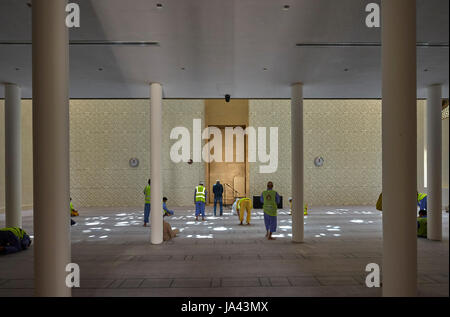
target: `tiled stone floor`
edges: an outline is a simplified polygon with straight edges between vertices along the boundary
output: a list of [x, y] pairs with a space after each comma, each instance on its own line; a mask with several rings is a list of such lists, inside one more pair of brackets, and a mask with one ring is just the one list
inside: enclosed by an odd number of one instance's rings
[[[261, 210], [253, 210], [252, 226], [239, 226], [237, 217], [226, 210], [223, 217], [212, 217], [212, 208], [207, 207], [207, 222], [195, 222], [193, 211], [186, 208], [175, 208], [175, 216], [167, 219], [173, 227], [180, 228], [181, 234], [173, 240], [159, 245], [149, 244], [150, 229], [142, 226], [143, 212], [140, 208], [92, 209], [80, 210], [81, 217], [73, 218], [79, 223], [72, 227], [72, 261], [80, 265], [81, 275], [81, 288], [73, 290], [73, 296], [280, 296], [381, 296], [381, 289], [365, 287], [365, 266], [369, 263], [382, 263], [382, 247], [381, 214], [372, 207], [314, 207], [305, 219], [305, 243], [297, 244], [291, 242], [291, 219], [286, 210], [279, 210], [277, 240], [271, 242], [264, 239], [265, 232]], [[418, 287], [420, 296], [448, 296], [449, 271], [448, 214], [443, 213], [444, 240], [440, 243], [418, 238]], [[0, 296], [33, 295], [33, 247], [24, 252], [0, 257]], [[25, 212], [24, 228], [32, 235], [32, 212]], [[0, 214], [0, 226], [4, 226], [4, 216]]]

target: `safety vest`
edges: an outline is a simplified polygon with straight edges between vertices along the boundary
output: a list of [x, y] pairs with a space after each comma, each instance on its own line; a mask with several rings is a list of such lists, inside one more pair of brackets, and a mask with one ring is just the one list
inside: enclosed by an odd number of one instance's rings
[[146, 204], [150, 204], [151, 200], [150, 199], [151, 186], [149, 185], [148, 184], [145, 188], [144, 193], [145, 191], [145, 202]]
[[251, 201], [251, 199], [249, 198], [243, 198], [239, 200], [237, 204], [237, 209], [240, 209], [240, 206], [241, 202], [246, 201]]
[[417, 201], [419, 202], [425, 198], [426, 196], [427, 198], [427, 194], [423, 193], [418, 193], [417, 197]]
[[264, 200], [263, 206], [263, 212], [270, 216], [277, 216], [277, 209], [276, 196], [277, 192], [272, 190], [267, 190], [263, 192], [263, 202]]
[[70, 202], [70, 209], [71, 211], [75, 209], [74, 208], [72, 202]]
[[0, 231], [8, 231], [12, 232], [16, 237], [18, 237], [21, 241], [23, 238], [25, 236], [23, 235], [27, 233], [22, 229], [18, 227], [10, 227], [6, 228], [0, 229]]
[[425, 217], [423, 218], [418, 218], [417, 221], [418, 223], [417, 236], [426, 238], [427, 236], [427, 218]]
[[204, 186], [198, 185], [200, 186], [196, 186], [196, 190], [195, 199], [196, 202], [200, 201], [202, 202], [206, 202], [206, 193], [205, 195], [206, 188]]

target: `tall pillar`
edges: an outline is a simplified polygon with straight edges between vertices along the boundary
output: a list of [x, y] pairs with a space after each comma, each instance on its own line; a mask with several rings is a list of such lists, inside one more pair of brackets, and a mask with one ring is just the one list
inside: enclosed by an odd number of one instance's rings
[[303, 242], [304, 238], [304, 215], [303, 208], [304, 178], [303, 145], [303, 83], [297, 83], [292, 85], [291, 90], [291, 129], [292, 181], [292, 242]]
[[161, 244], [163, 241], [163, 224], [162, 201], [162, 185], [161, 162], [161, 156], [162, 148], [161, 144], [162, 138], [162, 86], [158, 83], [151, 83], [150, 90], [151, 103], [150, 107], [151, 123], [150, 127], [151, 135], [150, 167], [151, 171], [151, 211], [150, 215], [151, 235], [151, 244]]
[[36, 296], [71, 296], [71, 289], [66, 286], [66, 265], [71, 262], [69, 202], [69, 67], [68, 30], [65, 24], [66, 13], [65, 9], [67, 1], [58, 0], [33, 1], [32, 14], [33, 116], [33, 145], [34, 199], [33, 203], [34, 221], [34, 264], [35, 292]]
[[442, 89], [441, 85], [433, 85], [428, 88], [427, 113], [427, 183], [428, 187], [427, 208], [427, 239], [442, 241], [442, 114], [441, 116], [442, 108], [441, 99]]
[[408, 0], [382, 0], [382, 155], [383, 221], [383, 296], [417, 296], [417, 238], [416, 207], [417, 203], [416, 190], [417, 183], [416, 122], [417, 115], [416, 106], [417, 102], [416, 93], [416, 1]]
[[22, 227], [22, 175], [21, 166], [22, 164], [21, 155], [21, 94], [20, 87], [14, 84], [6, 84], [5, 87], [5, 211], [6, 227]]

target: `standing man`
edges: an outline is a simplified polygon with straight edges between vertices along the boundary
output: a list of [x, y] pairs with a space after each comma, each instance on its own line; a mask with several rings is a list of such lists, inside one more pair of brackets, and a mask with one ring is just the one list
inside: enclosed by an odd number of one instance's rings
[[223, 214], [223, 196], [222, 198], [223, 192], [223, 187], [221, 183], [220, 185], [220, 180], [217, 180], [215, 185], [213, 185], [214, 201], [214, 216], [216, 216], [216, 206], [218, 201], [220, 204], [220, 216], [224, 215]]
[[268, 240], [276, 240], [272, 236], [272, 232], [276, 232], [277, 222], [277, 205], [279, 204], [280, 198], [277, 192], [273, 190], [273, 184], [270, 180], [267, 185], [267, 190], [262, 192], [260, 200], [263, 205], [264, 216], [264, 220], [266, 229], [266, 236]]
[[148, 183], [148, 184], [144, 189], [145, 200], [144, 213], [144, 227], [146, 227], [149, 222], [150, 208], [151, 210], [150, 200], [150, 196], [151, 188], [150, 183], [151, 185], [151, 181], [149, 178]]
[[198, 217], [201, 213], [202, 215], [202, 221], [205, 221], [205, 207], [207, 196], [207, 191], [202, 180], [199, 184], [200, 185], [196, 186], [194, 196], [194, 201], [196, 209], [196, 221], [198, 221]]

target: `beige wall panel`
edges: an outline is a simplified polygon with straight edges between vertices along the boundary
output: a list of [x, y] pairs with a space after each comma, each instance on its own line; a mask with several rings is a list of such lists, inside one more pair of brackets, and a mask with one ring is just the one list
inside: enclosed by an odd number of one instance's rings
[[[143, 199], [142, 191], [149, 174], [149, 100], [71, 100], [70, 106], [71, 194], [77, 207], [100, 206], [141, 206]], [[377, 100], [304, 100], [305, 154], [305, 201], [311, 205], [374, 205], [381, 188], [381, 102]], [[200, 180], [206, 180], [205, 163], [175, 164], [170, 159], [170, 148], [175, 141], [169, 138], [172, 127], [181, 126], [190, 129], [192, 142], [192, 119], [202, 119], [203, 129], [205, 125], [205, 102], [223, 110], [224, 100], [163, 100], [163, 195], [169, 197], [169, 206], [184, 206], [192, 204], [194, 187]], [[279, 139], [278, 171], [272, 174], [259, 174], [260, 163], [248, 163], [249, 195], [259, 195], [265, 187], [268, 180], [274, 181], [276, 189], [287, 199], [291, 195], [290, 100], [249, 100], [247, 109], [249, 116], [247, 124], [256, 127], [278, 127]], [[23, 194], [23, 209], [30, 208], [33, 199], [32, 186], [32, 100], [22, 100]], [[0, 212], [4, 212], [5, 157], [4, 148], [4, 99], [0, 101]], [[322, 168], [315, 167], [312, 160], [321, 154], [326, 161]], [[233, 99], [231, 103], [237, 112], [245, 108], [245, 102]], [[127, 163], [131, 157], [139, 157], [140, 167], [133, 169]], [[217, 125], [237, 125], [232, 121], [214, 119]], [[448, 130], [448, 118], [443, 123], [443, 133]], [[443, 186], [448, 188], [448, 178], [443, 177]], [[423, 104], [427, 101], [418, 101], [419, 108]], [[246, 118], [243, 112], [238, 118]]]
[[[381, 101], [377, 100], [304, 100], [304, 134], [305, 202], [311, 205], [374, 205], [381, 189]], [[251, 195], [260, 195], [261, 191], [265, 189], [267, 181], [272, 179], [278, 192], [285, 197], [284, 203], [286, 207], [287, 198], [291, 195], [290, 100], [250, 100], [250, 126], [278, 127], [279, 141], [278, 169], [276, 173], [270, 174], [261, 174], [257, 171], [260, 163], [250, 163], [250, 189]], [[325, 161], [323, 167], [319, 168], [315, 167], [313, 159], [318, 156], [323, 156]]]

